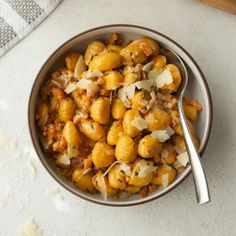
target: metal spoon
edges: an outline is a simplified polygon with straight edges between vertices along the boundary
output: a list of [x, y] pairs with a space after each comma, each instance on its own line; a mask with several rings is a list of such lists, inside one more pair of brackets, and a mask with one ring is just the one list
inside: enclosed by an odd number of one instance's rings
[[191, 166], [196, 191], [197, 201], [200, 205], [208, 202], [210, 202], [210, 195], [208, 186], [205, 174], [201, 164], [200, 157], [195, 147], [191, 133], [188, 127], [186, 119], [184, 114], [182, 101], [184, 93], [188, 83], [188, 75], [187, 70], [181, 58], [175, 53], [170, 50], [165, 48], [161, 50], [161, 54], [165, 55], [168, 61], [176, 65], [179, 69], [182, 77], [182, 81], [180, 86], [178, 90], [175, 94], [175, 96], [178, 102], [178, 108], [179, 116], [184, 136], [187, 148], [187, 150]]

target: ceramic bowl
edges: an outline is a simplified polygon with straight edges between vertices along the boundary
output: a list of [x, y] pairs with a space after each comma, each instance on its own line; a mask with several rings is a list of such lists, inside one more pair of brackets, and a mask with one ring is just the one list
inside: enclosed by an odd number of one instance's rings
[[195, 129], [200, 141], [200, 154], [202, 155], [207, 144], [209, 138], [212, 122], [212, 104], [210, 92], [205, 78], [198, 65], [186, 50], [173, 40], [159, 32], [143, 27], [131, 25], [107, 25], [85, 31], [73, 37], [62, 45], [49, 57], [40, 70], [34, 82], [29, 100], [28, 115], [30, 135], [35, 149], [39, 158], [46, 169], [56, 181], [60, 183], [65, 188], [77, 196], [86, 200], [99, 204], [114, 206], [130, 206], [145, 203], [160, 197], [172, 190], [186, 178], [191, 171], [191, 167], [188, 165], [186, 169], [177, 177], [175, 181], [166, 188], [160, 188], [157, 192], [150, 194], [145, 198], [142, 198], [138, 195], [134, 195], [127, 199], [123, 200], [112, 199], [104, 200], [100, 194], [92, 195], [82, 192], [74, 186], [72, 182], [68, 181], [60, 174], [58, 169], [53, 162], [47, 158], [42, 149], [39, 141], [38, 132], [34, 120], [38, 94], [41, 86], [55, 68], [62, 66], [64, 57], [67, 52], [74, 49], [83, 52], [89, 42], [95, 39], [107, 39], [110, 34], [115, 32], [120, 33], [125, 40], [130, 40], [144, 36], [152, 38], [158, 41], [162, 46], [170, 49], [178, 54], [182, 58], [186, 65], [188, 70], [190, 80], [187, 89], [186, 94], [198, 100], [202, 104], [203, 108], [196, 123]]

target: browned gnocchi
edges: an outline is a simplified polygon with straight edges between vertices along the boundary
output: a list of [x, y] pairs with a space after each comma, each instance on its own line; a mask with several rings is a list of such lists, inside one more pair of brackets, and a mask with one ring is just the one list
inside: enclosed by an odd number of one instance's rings
[[[146, 37], [135, 39], [124, 47], [119, 34], [114, 33], [107, 41], [95, 40], [89, 43], [85, 51], [71, 51], [64, 58], [64, 66], [55, 70], [43, 86], [40, 92], [35, 116], [35, 120], [41, 135], [43, 149], [61, 171], [62, 175], [72, 182], [79, 190], [92, 194], [101, 193], [104, 198], [111, 197], [119, 197], [121, 193], [126, 192], [127, 196], [134, 194], [139, 194], [144, 197], [160, 188], [165, 188], [172, 183], [185, 168], [189, 162], [182, 130], [179, 119], [175, 94], [182, 81], [181, 74], [177, 66], [168, 61], [166, 57], [160, 53], [161, 46], [154, 40]], [[194, 129], [194, 125], [202, 108], [196, 100], [184, 98], [183, 105], [185, 114], [196, 145], [199, 146], [199, 141]]]

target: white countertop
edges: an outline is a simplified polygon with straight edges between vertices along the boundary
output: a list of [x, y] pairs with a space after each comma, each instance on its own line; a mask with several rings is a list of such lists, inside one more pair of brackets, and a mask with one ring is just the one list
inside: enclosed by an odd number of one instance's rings
[[[32, 216], [45, 236], [82, 235], [178, 235], [236, 235], [236, 230], [236, 124], [236, 26], [236, 16], [220, 11], [190, 0], [176, 0], [166, 1], [156, 0], [136, 1], [127, 0], [112, 1], [104, 0], [64, 0], [60, 6], [36, 29], [0, 59], [0, 211], [0, 236], [16, 235], [20, 225]], [[199, 64], [207, 79], [213, 96], [214, 114], [214, 120], [211, 137], [203, 159], [205, 170], [208, 177], [212, 200], [210, 204], [199, 206], [196, 203], [193, 181], [191, 176], [172, 192], [158, 200], [143, 205], [126, 208], [116, 208], [100, 206], [87, 202], [76, 197], [59, 186], [49, 175], [38, 160], [31, 147], [27, 124], [27, 104], [30, 90], [35, 77], [41, 65], [54, 50], [67, 39], [80, 32], [93, 27], [112, 23], [128, 23], [146, 26], [159, 31], [173, 38], [189, 51]], [[64, 197], [63, 206], [55, 207], [55, 201], [44, 192], [49, 188], [58, 188]], [[29, 167], [29, 161], [34, 165], [37, 171], [35, 180]], [[15, 144], [7, 145], [6, 136], [12, 142], [18, 142], [18, 146]], [[9, 190], [9, 196], [2, 200]]]

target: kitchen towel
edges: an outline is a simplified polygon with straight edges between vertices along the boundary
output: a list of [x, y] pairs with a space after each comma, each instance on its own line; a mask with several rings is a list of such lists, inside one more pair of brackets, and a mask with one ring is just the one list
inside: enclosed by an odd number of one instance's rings
[[12, 47], [30, 32], [46, 18], [55, 8], [62, 0], [0, 0], [0, 56], [2, 55]]

